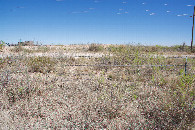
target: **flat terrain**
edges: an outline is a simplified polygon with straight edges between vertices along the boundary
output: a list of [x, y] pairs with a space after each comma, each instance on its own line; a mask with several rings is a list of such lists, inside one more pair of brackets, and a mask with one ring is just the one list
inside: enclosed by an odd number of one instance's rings
[[[195, 108], [195, 53], [190, 52], [188, 47], [174, 46], [176, 47], [148, 46], [112, 45], [89, 44], [89, 45], [29, 46], [18, 46], [4, 47], [0, 53], [0, 129], [193, 129], [192, 125], [195, 120], [195, 116], [194, 112]], [[186, 56], [188, 57], [187, 61], [186, 72], [185, 68]]]

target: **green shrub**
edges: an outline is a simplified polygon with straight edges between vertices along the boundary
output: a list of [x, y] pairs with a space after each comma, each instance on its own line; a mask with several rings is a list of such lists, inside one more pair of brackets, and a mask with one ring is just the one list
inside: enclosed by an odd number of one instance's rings
[[19, 46], [16, 46], [12, 49], [10, 50], [13, 52], [19, 52], [23, 51], [24, 47], [23, 49], [21, 45], [17, 45]]
[[1, 41], [0, 42], [0, 51], [4, 49], [3, 48], [5, 44], [5, 42]]
[[27, 63], [29, 67], [29, 71], [32, 72], [48, 73], [54, 70], [55, 61], [50, 58], [51, 57], [47, 57], [43, 56], [45, 57], [33, 57], [28, 59], [28, 63]]
[[104, 50], [103, 46], [93, 43], [89, 46], [89, 49], [87, 50], [95, 52], [103, 51]]

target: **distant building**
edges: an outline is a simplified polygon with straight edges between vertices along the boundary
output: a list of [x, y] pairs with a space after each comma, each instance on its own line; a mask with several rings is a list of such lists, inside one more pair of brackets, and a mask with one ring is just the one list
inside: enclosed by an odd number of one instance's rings
[[34, 44], [34, 42], [32, 41], [27, 41], [23, 42], [18, 42], [18, 45], [27, 46], [33, 46]]

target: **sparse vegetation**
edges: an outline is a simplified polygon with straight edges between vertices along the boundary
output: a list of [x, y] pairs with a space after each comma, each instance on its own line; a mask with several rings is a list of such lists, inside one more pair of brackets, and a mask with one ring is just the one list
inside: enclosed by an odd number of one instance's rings
[[21, 45], [17, 45], [19, 46], [16, 46], [10, 50], [13, 52], [16, 52], [17, 53], [22, 51], [25, 50]]
[[53, 60], [49, 57], [31, 57], [33, 58], [28, 58], [27, 60], [27, 64], [29, 68], [29, 72], [37, 72], [44, 73], [48, 73], [54, 70], [55, 61]]
[[0, 44], [0, 51], [2, 51], [4, 46], [5, 46], [5, 41], [4, 43], [1, 39]]
[[[192, 58], [188, 58], [187, 75], [184, 75], [184, 66], [148, 66], [151, 65], [184, 65], [186, 59], [178, 58], [167, 58], [162, 55], [178, 54], [178, 52], [185, 55], [187, 49], [178, 50], [173, 47], [151, 46], [114, 45], [106, 46], [93, 44], [88, 47], [90, 48], [75, 46], [72, 47], [66, 46], [67, 50], [73, 53], [77, 51], [85, 53], [89, 51], [95, 52], [94, 56], [90, 57], [74, 57], [74, 55], [57, 57], [31, 55], [30, 57], [23, 55], [8, 57], [0, 57], [0, 128], [3, 129], [191, 129], [195, 120], [195, 116], [194, 112], [195, 104], [194, 100], [195, 96], [195, 60]], [[52, 51], [57, 53], [59, 49], [43, 48], [40, 47], [36, 48], [30, 48], [28, 54], [35, 52], [40, 52], [46, 54]], [[25, 52], [27, 48], [21, 47], [19, 51], [11, 50], [10, 53]], [[91, 65], [108, 65], [106, 66], [67, 66], [70, 65], [80, 65], [78, 64]], [[102, 50], [106, 54], [98, 58], [95, 54], [102, 53]], [[123, 66], [117, 67], [110, 65], [133, 65], [128, 67]], [[62, 45], [62, 53], [67, 52]]]
[[26, 48], [23, 46], [20, 45], [16, 46], [10, 50], [13, 52], [17, 52], [32, 53], [39, 53], [40, 52], [45, 53], [50, 51], [51, 49], [45, 46], [40, 46], [34, 47]]
[[93, 43], [89, 45], [89, 49], [87, 50], [95, 52], [103, 51], [104, 50], [103, 46], [98, 44]]

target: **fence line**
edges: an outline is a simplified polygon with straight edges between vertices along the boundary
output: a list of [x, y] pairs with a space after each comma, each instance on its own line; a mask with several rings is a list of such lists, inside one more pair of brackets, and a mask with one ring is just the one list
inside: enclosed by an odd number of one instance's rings
[[175, 66], [173, 67], [180, 66], [189, 66], [187, 65], [111, 65], [101, 64], [97, 65], [99, 64], [93, 64], [95, 65], [91, 64], [87, 65], [88, 64], [81, 64], [83, 65], [79, 64], [70, 64], [68, 65], [69, 64], [63, 66], [84, 66], [82, 67], [87, 66], [92, 66], [107, 67], [164, 67]]
[[[66, 66], [78, 66], [82, 67], [80, 66], [87, 67], [92, 66], [96, 67], [94, 66], [103, 67], [171, 67], [184, 66], [185, 76], [187, 75], [187, 65], [188, 67], [187, 62], [188, 57], [186, 56], [185, 58], [186, 60], [184, 64], [185, 65], [116, 65], [108, 64], [110, 65], [102, 64], [92, 64], [94, 65], [90, 64], [89, 65], [85, 64], [81, 65], [77, 64], [71, 65], [73, 64], [69, 65], [63, 65]], [[179, 58], [178, 56], [177, 58]]]
[[[184, 57], [165, 57], [166, 59], [169, 58], [180, 58], [184, 59], [185, 58], [186, 60], [184, 64], [176, 65], [122, 65], [106, 64], [66, 64], [63, 66], [72, 66], [73, 68], [73, 66], [77, 67], [75, 66], [86, 67], [91, 67], [89, 66], [98, 67], [175, 67], [180, 66], [180, 67], [184, 66], [185, 74], [186, 76], [187, 72], [187, 66], [191, 66], [187, 64], [187, 60], [189, 57], [189, 59], [193, 58], [191, 59], [195, 58], [195, 57], [190, 57], [186, 56]], [[86, 57], [90, 58], [94, 56], [73, 56], [76, 57]], [[153, 54], [154, 58], [161, 56], [159, 57], [163, 56], [164, 57], [163, 55], [154, 55]], [[135, 55], [130, 54], [130, 56], [135, 57]], [[145, 56], [147, 55], [143, 55], [141, 56]], [[13, 56], [14, 55], [10, 56], [13, 57]], [[1, 58], [1, 54], [0, 56]], [[106, 54], [105, 56], [107, 56]]]
[[[116, 65], [108, 64], [110, 65], [106, 64], [88, 64], [90, 65], [86, 64], [81, 64], [83, 65], [79, 64], [68, 64], [63, 66], [73, 66], [88, 67], [92, 66], [105, 67], [171, 67], [184, 66], [185, 76], [187, 75], [187, 66], [189, 66], [187, 63], [188, 57], [187, 56], [185, 57], [167, 57], [170, 58], [185, 58], [186, 60], [184, 64], [182, 65]], [[189, 58], [193, 58], [195, 57], [191, 57]]]

